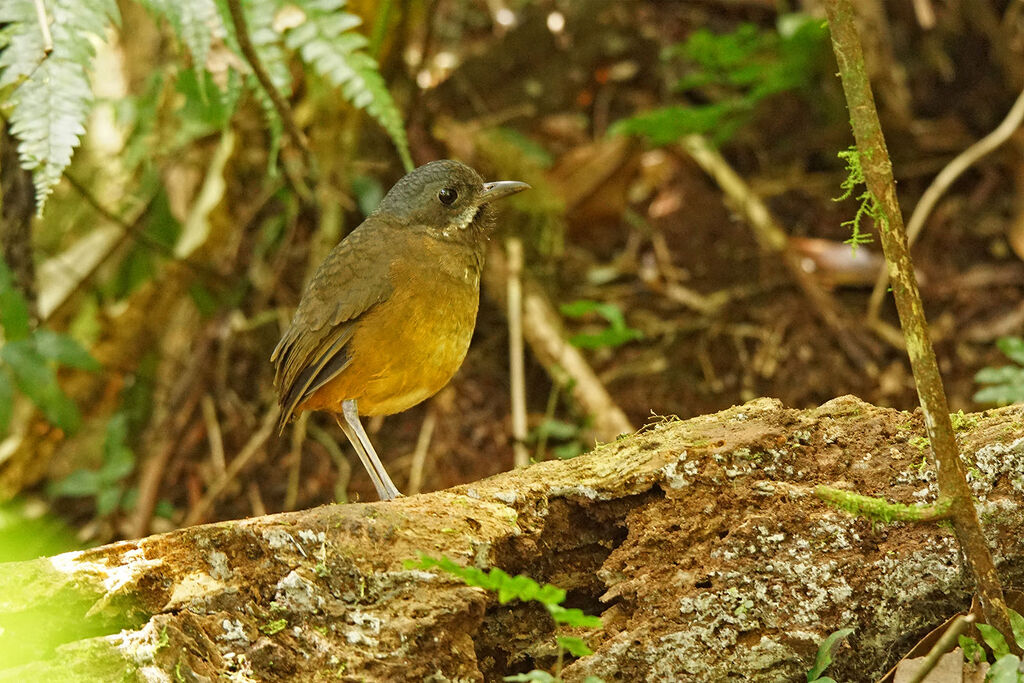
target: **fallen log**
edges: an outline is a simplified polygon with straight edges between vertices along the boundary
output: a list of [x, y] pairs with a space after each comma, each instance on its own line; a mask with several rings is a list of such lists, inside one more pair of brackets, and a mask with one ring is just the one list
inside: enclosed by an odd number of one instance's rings
[[[804, 680], [821, 640], [840, 627], [855, 629], [827, 673], [838, 680], [868, 681], [880, 675], [923, 634], [969, 604], [972, 592], [952, 532], [940, 524], [873, 524], [828, 507], [812, 493], [821, 484], [906, 503], [932, 502], [937, 494], [920, 416], [842, 397], [811, 410], [793, 410], [767, 398], [684, 422], [669, 418], [573, 460], [543, 463], [452, 489], [381, 503], [339, 505], [197, 527], [34, 561], [0, 565], [0, 651], [15, 653], [0, 663], [0, 681], [70, 680], [405, 681], [500, 680], [505, 674], [555, 667], [554, 627], [545, 609], [532, 603], [499, 604], [495, 596], [445, 574], [406, 568], [420, 553], [527, 575], [568, 590], [567, 605], [602, 617], [603, 628], [577, 632], [595, 653], [567, 662], [560, 675], [569, 682], [595, 675], [609, 681], [724, 680]], [[982, 519], [1007, 586], [1024, 584], [1024, 405], [960, 417], [957, 431]]]

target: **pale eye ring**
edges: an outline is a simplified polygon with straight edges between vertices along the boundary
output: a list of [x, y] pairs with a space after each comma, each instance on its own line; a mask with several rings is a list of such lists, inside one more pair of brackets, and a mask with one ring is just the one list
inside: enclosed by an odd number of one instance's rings
[[458, 194], [456, 190], [452, 188], [442, 188], [438, 194], [438, 198], [441, 203], [447, 206], [452, 205], [458, 197]]

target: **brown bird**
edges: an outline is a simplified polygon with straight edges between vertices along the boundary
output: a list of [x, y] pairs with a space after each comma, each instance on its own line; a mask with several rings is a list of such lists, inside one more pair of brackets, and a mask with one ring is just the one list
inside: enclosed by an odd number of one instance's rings
[[383, 198], [378, 208], [330, 252], [307, 286], [290, 325], [270, 357], [276, 367], [275, 382], [281, 408], [279, 431], [295, 416], [305, 410], [322, 410], [333, 414], [359, 456], [383, 501], [401, 495], [385, 470], [362, 427], [359, 415], [389, 415], [408, 409], [438, 392], [452, 377], [464, 360], [475, 325], [485, 244], [494, 221], [490, 202], [529, 188], [525, 183], [510, 181], [484, 183], [476, 171], [457, 161], [443, 160], [422, 165], [399, 180]]

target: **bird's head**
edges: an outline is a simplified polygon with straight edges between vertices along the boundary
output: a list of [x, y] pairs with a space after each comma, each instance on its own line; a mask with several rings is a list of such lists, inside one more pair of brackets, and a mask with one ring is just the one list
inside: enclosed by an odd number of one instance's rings
[[424, 227], [443, 238], [462, 239], [490, 227], [491, 220], [489, 206], [493, 201], [530, 188], [526, 183], [515, 181], [484, 182], [478, 173], [464, 164], [451, 160], [441, 160], [428, 163], [413, 170], [397, 182], [385, 196], [374, 213], [406, 225]]

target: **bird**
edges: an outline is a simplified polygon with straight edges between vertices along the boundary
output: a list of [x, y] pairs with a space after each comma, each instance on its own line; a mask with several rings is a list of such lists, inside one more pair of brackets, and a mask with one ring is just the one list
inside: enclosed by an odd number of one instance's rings
[[360, 417], [400, 413], [432, 396], [448, 383], [464, 360], [475, 326], [486, 243], [495, 223], [492, 202], [530, 188], [526, 183], [515, 181], [486, 182], [470, 167], [453, 159], [426, 163], [403, 176], [384, 196], [375, 210], [329, 252], [307, 285], [289, 326], [270, 357], [275, 369], [274, 383], [280, 406], [278, 433], [301, 412], [318, 410], [332, 414], [356, 452], [382, 500], [391, 500], [401, 495], [377, 455], [361, 423]]

